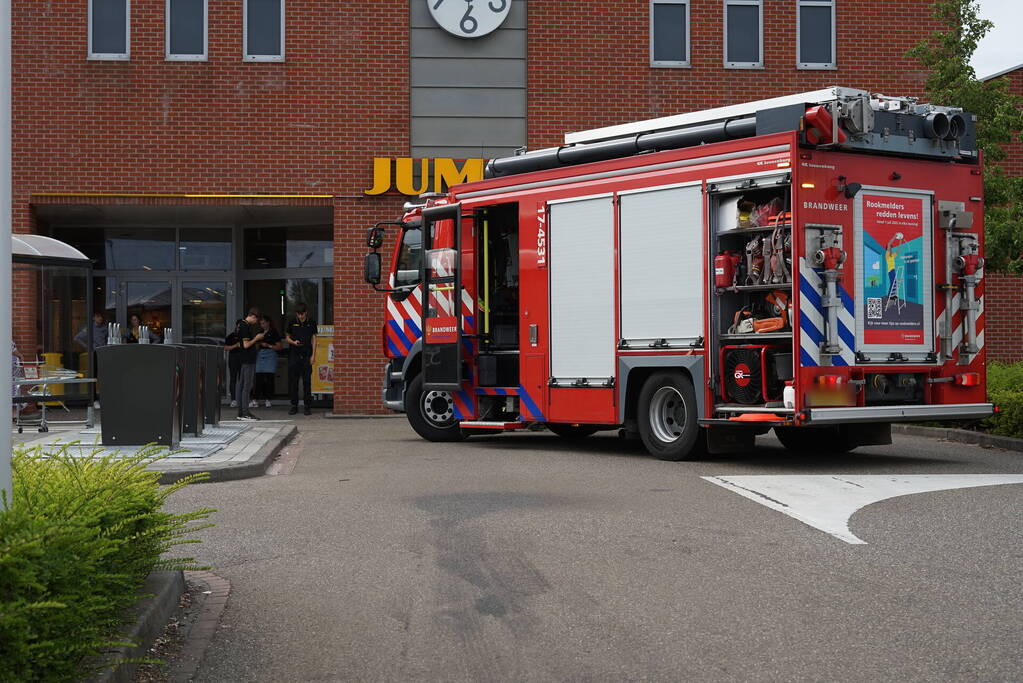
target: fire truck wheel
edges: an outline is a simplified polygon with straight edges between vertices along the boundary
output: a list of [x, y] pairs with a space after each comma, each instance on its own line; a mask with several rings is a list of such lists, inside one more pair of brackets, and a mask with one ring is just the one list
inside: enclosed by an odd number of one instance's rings
[[414, 431], [426, 440], [437, 442], [462, 441], [465, 437], [454, 414], [452, 399], [450, 393], [441, 391], [424, 391], [423, 378], [421, 374], [413, 379], [406, 392], [405, 405], [407, 418]]
[[582, 424], [554, 423], [547, 423], [546, 426], [551, 432], [561, 437], [569, 439], [574, 439], [587, 437], [600, 430], [598, 426]]
[[663, 460], [677, 461], [698, 456], [696, 445], [699, 433], [696, 394], [689, 376], [672, 372], [659, 372], [650, 376], [644, 384], [638, 398], [637, 414], [640, 436], [649, 453]]
[[856, 447], [844, 432], [837, 427], [774, 427], [775, 435], [786, 449], [794, 452], [807, 453], [813, 452], [842, 453], [849, 452]]

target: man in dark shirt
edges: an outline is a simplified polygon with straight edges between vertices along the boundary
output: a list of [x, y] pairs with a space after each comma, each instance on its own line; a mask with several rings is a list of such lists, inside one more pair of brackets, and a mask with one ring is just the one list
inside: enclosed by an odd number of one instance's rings
[[259, 350], [259, 343], [265, 336], [258, 321], [261, 312], [256, 308], [250, 308], [243, 322], [239, 327], [239, 337], [241, 341], [241, 360], [236, 395], [238, 407], [238, 419], [248, 421], [259, 420], [251, 412], [248, 407], [254, 380], [256, 363]]
[[228, 354], [229, 384], [229, 391], [231, 399], [231, 407], [237, 407], [237, 382], [240, 370], [242, 346], [239, 334], [241, 327], [245, 323], [245, 319], [237, 319], [235, 329], [225, 337], [225, 349]]
[[285, 330], [289, 354], [288, 359], [289, 390], [291, 405], [289, 414], [294, 415], [298, 410], [298, 386], [300, 379], [303, 384], [304, 415], [311, 415], [311, 363], [317, 323], [309, 318], [306, 304], [300, 302], [295, 309], [296, 315], [288, 321]]

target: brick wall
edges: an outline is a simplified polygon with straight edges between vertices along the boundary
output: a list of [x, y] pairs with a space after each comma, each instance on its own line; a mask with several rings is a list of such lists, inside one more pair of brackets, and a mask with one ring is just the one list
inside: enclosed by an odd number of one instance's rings
[[32, 231], [32, 193], [201, 193], [332, 194], [335, 220], [335, 319], [338, 323], [335, 376], [341, 378], [334, 401], [340, 412], [378, 412], [381, 357], [378, 343], [383, 304], [360, 279], [365, 226], [398, 217], [403, 198], [362, 195], [371, 180], [372, 157], [408, 154], [408, 5], [404, 2], [338, 2], [334, 0], [288, 0], [286, 63], [242, 63], [242, 2], [210, 2], [208, 62], [169, 62], [164, 59], [165, 0], [131, 0], [131, 61], [87, 61], [87, 1], [47, 2], [16, 0], [13, 4], [14, 138], [14, 230]]
[[[1008, 174], [1018, 176], [1023, 175], [1023, 142], [1017, 141], [1006, 146], [1007, 158], [999, 163]], [[1009, 82], [1009, 90], [1018, 96], [1023, 97], [1023, 66], [1001, 77]]]
[[649, 63], [649, 3], [644, 0], [608, 0], [599, 3], [599, 11], [591, 11], [596, 2], [532, 2], [529, 6], [529, 147], [536, 148], [561, 144], [564, 131], [573, 131], [838, 85], [895, 95], [920, 95], [927, 74], [904, 53], [933, 27], [929, 0], [901, 0], [897, 3], [872, 0], [840, 0], [837, 4], [837, 70], [813, 71], [796, 69], [796, 1], [768, 0], [764, 2], [764, 69], [723, 69], [723, 0], [691, 0], [691, 68], [650, 68]]
[[1000, 273], [985, 273], [985, 343], [988, 361], [1015, 362], [1023, 361], [1023, 317], [1020, 306], [1023, 301], [1023, 277]]

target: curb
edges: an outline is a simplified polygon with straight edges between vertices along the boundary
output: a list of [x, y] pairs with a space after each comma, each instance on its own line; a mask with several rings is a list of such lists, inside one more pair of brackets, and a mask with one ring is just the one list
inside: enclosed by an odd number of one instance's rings
[[892, 424], [892, 432], [933, 438], [985, 447], [990, 447], [1013, 451], [1023, 452], [1023, 439], [988, 434], [967, 430], [952, 428], [930, 427], [911, 424]]
[[298, 431], [297, 425], [289, 425], [267, 442], [253, 457], [242, 463], [208, 467], [195, 466], [184, 469], [161, 472], [159, 484], [169, 484], [189, 476], [200, 473], [208, 473], [209, 477], [201, 483], [209, 483], [229, 481], [256, 477], [264, 475], [267, 468], [282, 450], [294, 437]]
[[340, 414], [329, 412], [324, 413], [324, 419], [390, 419], [404, 417], [404, 413], [378, 414]]
[[231, 585], [228, 580], [209, 571], [189, 571], [185, 573], [187, 581], [201, 584], [204, 588], [204, 598], [200, 604], [198, 617], [185, 636], [185, 643], [180, 652], [173, 660], [168, 671], [168, 678], [173, 681], [184, 683], [191, 680], [195, 675], [216, 632], [230, 593]]
[[132, 647], [121, 647], [111, 650], [104, 659], [108, 667], [91, 679], [95, 683], [129, 683], [133, 680], [138, 664], [133, 662], [116, 663], [126, 659], [146, 657], [156, 638], [160, 635], [169, 619], [178, 606], [179, 600], [185, 588], [184, 576], [181, 570], [155, 571], [149, 574], [140, 590], [142, 597], [130, 611], [136, 619], [122, 629], [121, 636], [138, 644]]

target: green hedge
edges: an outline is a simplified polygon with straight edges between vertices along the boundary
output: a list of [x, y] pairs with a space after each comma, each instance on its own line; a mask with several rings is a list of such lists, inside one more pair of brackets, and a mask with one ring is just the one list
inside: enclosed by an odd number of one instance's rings
[[1019, 438], [1023, 438], [1023, 363], [1006, 364], [998, 363], [990, 363], [987, 368], [987, 387], [989, 400], [998, 406], [999, 413], [983, 421], [982, 428], [989, 433]]
[[202, 509], [182, 515], [162, 512], [164, 502], [174, 491], [203, 477], [194, 477], [160, 488], [157, 473], [146, 471], [147, 464], [168, 456], [166, 449], [147, 448], [132, 457], [96, 451], [91, 458], [72, 457], [65, 446], [49, 452], [16, 449], [13, 458], [13, 499], [5, 511], [0, 505], [0, 680], [67, 680], [86, 674], [101, 653], [118, 644], [116, 634], [128, 607], [138, 600], [137, 592], [147, 574], [154, 569], [191, 568], [192, 558], [164, 558], [164, 553], [177, 544], [195, 542], [184, 537], [209, 524], [200, 523], [214, 510]]

